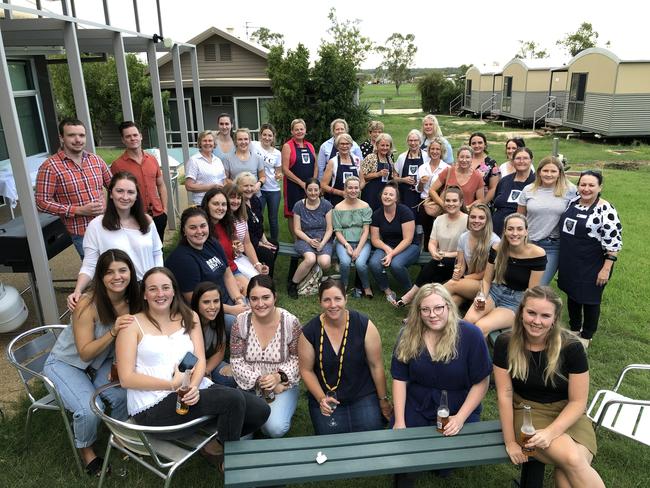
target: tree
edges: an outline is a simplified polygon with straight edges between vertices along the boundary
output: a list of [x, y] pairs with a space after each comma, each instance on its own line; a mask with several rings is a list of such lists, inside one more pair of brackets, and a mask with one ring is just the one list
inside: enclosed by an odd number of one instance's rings
[[399, 87], [410, 78], [410, 68], [413, 63], [417, 48], [414, 42], [415, 37], [412, 33], [405, 36], [400, 33], [393, 33], [386, 41], [384, 46], [378, 46], [377, 51], [383, 55], [384, 59], [378, 70], [379, 73], [384, 74], [395, 84], [397, 94], [399, 95]]
[[596, 43], [599, 36], [597, 32], [593, 30], [592, 24], [587, 22], [583, 22], [575, 33], [567, 33], [563, 39], [557, 41], [556, 44], [564, 47], [571, 56], [576, 56], [579, 52], [592, 47], [596, 47]]
[[462, 65], [450, 76], [446, 73], [442, 71], [432, 71], [418, 81], [417, 88], [421, 96], [422, 110], [428, 113], [447, 113], [449, 109], [449, 105], [452, 100], [462, 94], [464, 89], [464, 82], [463, 77], [467, 70], [468, 66]]
[[284, 44], [284, 35], [282, 34], [273, 32], [269, 29], [265, 27], [261, 27], [254, 31], [251, 35], [251, 40], [264, 47], [270, 50], [271, 48], [276, 47], [282, 47]]
[[520, 46], [518, 53], [514, 56], [517, 58], [524, 59], [544, 59], [549, 57], [547, 50], [538, 45], [535, 41], [525, 41], [519, 40]]
[[333, 39], [332, 43], [343, 57], [350, 59], [353, 63], [355, 70], [359, 70], [361, 65], [366, 58], [368, 53], [373, 50], [373, 42], [367, 37], [360, 34], [359, 24], [361, 23], [360, 19], [339, 21], [336, 15], [336, 10], [333, 6], [328, 13], [328, 18], [331, 24], [327, 31], [331, 35]]
[[[93, 132], [96, 144], [101, 145], [104, 128], [121, 122], [123, 120], [115, 60], [111, 55], [105, 62], [82, 63], [82, 66]], [[135, 121], [143, 131], [154, 125], [154, 110], [147, 64], [142, 63], [134, 54], [127, 54], [126, 61]], [[59, 118], [76, 117], [76, 111], [67, 64], [53, 64], [49, 67], [57, 114]], [[166, 113], [170, 112], [168, 106], [169, 92], [163, 91], [163, 105]]]

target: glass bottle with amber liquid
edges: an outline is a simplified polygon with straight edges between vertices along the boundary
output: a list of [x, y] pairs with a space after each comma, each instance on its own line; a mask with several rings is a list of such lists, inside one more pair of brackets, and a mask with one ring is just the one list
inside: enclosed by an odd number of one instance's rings
[[183, 377], [181, 387], [177, 391], [176, 413], [179, 415], [186, 415], [189, 411], [189, 405], [182, 401], [182, 396], [183, 397], [189, 392], [190, 386], [191, 374], [191, 370], [185, 370], [183, 373]]
[[535, 433], [535, 429], [532, 422], [531, 411], [531, 407], [528, 405], [523, 405], [523, 420], [520, 432], [520, 438], [522, 449], [523, 454], [527, 456], [533, 456], [536, 450], [534, 447], [530, 448], [526, 448], [525, 445]]
[[449, 420], [450, 413], [448, 405], [448, 399], [446, 390], [442, 390], [441, 393], [440, 402], [437, 411], [437, 428], [436, 430], [440, 433], [444, 433], [444, 430]]

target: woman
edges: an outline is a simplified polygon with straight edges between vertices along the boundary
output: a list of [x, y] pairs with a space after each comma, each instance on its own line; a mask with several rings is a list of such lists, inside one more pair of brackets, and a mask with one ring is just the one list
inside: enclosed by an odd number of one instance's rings
[[217, 240], [227, 259], [227, 264], [235, 279], [240, 293], [244, 290], [248, 284], [248, 277], [240, 272], [235, 261], [235, 250], [233, 242], [235, 233], [234, 228], [233, 217], [229, 207], [229, 201], [223, 187], [210, 190], [206, 192], [200, 207], [208, 216], [210, 236]]
[[316, 163], [316, 153], [312, 144], [305, 139], [306, 133], [306, 125], [303, 119], [294, 119], [291, 124], [291, 131], [292, 137], [282, 146], [282, 169], [284, 176], [284, 214], [287, 219], [290, 233], [295, 238], [293, 226], [293, 215], [292, 210], [294, 206], [304, 195], [307, 179], [318, 177], [318, 167]]
[[558, 287], [567, 294], [567, 306], [569, 314], [569, 324], [572, 331], [577, 333], [587, 347], [597, 329], [603, 290], [610, 279], [615, 261], [622, 247], [622, 227], [616, 210], [613, 205], [600, 197], [603, 183], [602, 172], [590, 170], [582, 172], [578, 181], [578, 197], [572, 201], [560, 219], [560, 250]]
[[372, 246], [375, 248], [369, 261], [369, 265], [376, 282], [384, 293], [388, 302], [395, 305], [397, 301], [395, 293], [390, 289], [388, 279], [387, 270], [390, 269], [397, 282], [403, 285], [405, 289], [410, 289], [411, 282], [408, 270], [409, 266], [416, 263], [419, 257], [419, 246], [413, 243], [415, 232], [415, 223], [411, 210], [399, 202], [399, 191], [395, 182], [388, 182], [381, 195], [382, 207], [376, 210], [372, 216], [370, 231]]
[[363, 158], [365, 158], [369, 155], [374, 152], [375, 148], [375, 142], [378, 135], [384, 132], [384, 124], [379, 121], [370, 121], [367, 126], [368, 134], [368, 139], [361, 144], [360, 148]]
[[532, 150], [525, 148], [519, 148], [514, 152], [512, 161], [514, 166], [515, 172], [508, 175], [500, 179], [496, 188], [494, 200], [494, 212], [492, 217], [495, 232], [500, 236], [503, 231], [503, 223], [506, 216], [517, 211], [519, 198], [522, 191], [527, 185], [533, 183], [535, 176], [532, 170], [533, 155]]
[[[96, 440], [100, 419], [91, 411], [90, 402], [95, 389], [109, 382], [109, 375], [114, 355], [114, 340], [129, 323], [123, 317], [139, 311], [140, 298], [134, 265], [125, 252], [117, 249], [110, 249], [101, 254], [97, 260], [92, 289], [89, 293], [81, 296], [72, 316], [72, 324], [61, 333], [44, 365], [44, 373], [54, 384], [62, 399], [66, 409], [73, 413], [73, 428], [76, 446], [79, 450], [86, 472], [92, 476], [99, 475], [104, 461], [95, 454], [93, 447]], [[124, 421], [128, 416], [126, 409], [126, 392], [120, 388], [113, 388], [103, 392], [101, 399], [111, 405], [111, 417]]]
[[[336, 142], [337, 137], [342, 134], [349, 134], [349, 127], [347, 122], [341, 118], [337, 118], [330, 123], [330, 131], [331, 137], [321, 144], [317, 157], [318, 171], [318, 176], [320, 180], [322, 178], [326, 167], [329, 161], [336, 157], [338, 153], [338, 148]], [[354, 159], [362, 160], [362, 154], [360, 149], [356, 142], [353, 141], [347, 151], [354, 156]]]
[[369, 227], [372, 217], [372, 211], [367, 203], [359, 199], [360, 191], [360, 178], [351, 175], [344, 181], [344, 189], [345, 199], [336, 206], [332, 213], [332, 221], [336, 239], [336, 253], [339, 261], [341, 278], [343, 288], [347, 289], [350, 267], [353, 262], [366, 298], [372, 299], [373, 295], [368, 274], [368, 261], [371, 250], [371, 246], [369, 238]]
[[491, 248], [487, 265], [479, 291], [474, 300], [473, 306], [466, 312], [465, 319], [477, 325], [486, 336], [494, 330], [510, 328], [513, 324], [516, 312], [526, 289], [539, 285], [540, 280], [546, 265], [546, 257], [543, 249], [528, 242], [528, 224], [526, 218], [522, 215], [515, 213], [506, 217], [504, 224], [504, 234], [502, 240]]
[[[415, 219], [418, 220], [418, 209], [421, 202], [420, 195], [417, 185], [417, 176], [419, 168], [428, 162], [428, 156], [420, 148], [421, 133], [417, 129], [413, 129], [408, 133], [406, 141], [408, 148], [406, 152], [400, 154], [395, 164], [394, 173], [394, 180], [398, 182], [401, 199], [401, 203], [410, 208], [413, 213]], [[416, 234], [422, 234], [422, 229], [421, 224], [418, 224], [419, 230]]]
[[221, 245], [210, 234], [207, 214], [199, 207], [189, 207], [182, 213], [180, 225], [181, 231], [181, 237], [178, 245], [167, 258], [165, 265], [174, 275], [178, 283], [180, 292], [187, 303], [191, 303], [194, 290], [198, 284], [204, 281], [210, 281], [217, 284], [223, 297], [227, 328], [231, 325], [237, 315], [248, 309], [231, 270], [228, 266], [228, 261]]
[[217, 123], [218, 127], [213, 154], [223, 161], [226, 156], [235, 153], [235, 144], [232, 137], [232, 128], [233, 126], [230, 114], [226, 113], [221, 113], [217, 119]]
[[596, 438], [590, 421], [585, 414], [589, 387], [589, 374], [586, 354], [579, 342], [559, 325], [562, 304], [559, 298], [551, 288], [539, 286], [530, 289], [526, 292], [518, 309], [512, 332], [499, 335], [494, 346], [494, 376], [496, 385], [499, 411], [506, 451], [514, 465], [528, 461], [528, 456], [522, 450], [520, 434], [523, 418], [523, 405], [530, 405], [535, 433], [522, 447], [535, 450], [534, 457], [545, 464], [554, 464], [555, 486], [562, 487], [574, 486], [597, 487], [605, 486], [599, 475], [590, 465], [596, 450]]
[[464, 204], [462, 191], [457, 187], [448, 187], [443, 194], [445, 214], [439, 217], [434, 221], [433, 228], [428, 244], [428, 249], [432, 259], [421, 270], [413, 287], [396, 302], [396, 307], [404, 307], [412, 301], [420, 287], [427, 283], [443, 283], [451, 279], [455, 270], [459, 237], [466, 230], [468, 218]]
[[335, 137], [335, 146], [337, 150], [336, 156], [329, 160], [323, 174], [322, 181], [323, 192], [332, 205], [335, 206], [345, 198], [344, 185], [345, 180], [352, 176], [359, 178], [362, 190], [365, 183], [363, 177], [360, 173], [360, 168], [361, 160], [355, 155], [350, 152], [353, 142], [352, 138], [349, 134], [343, 133]]
[[314, 265], [318, 265], [323, 270], [328, 270], [331, 264], [332, 246], [331, 238], [333, 233], [332, 220], [332, 205], [327, 200], [320, 198], [320, 183], [315, 177], [306, 182], [305, 194], [306, 198], [296, 203], [293, 209], [294, 219], [294, 228], [296, 239], [294, 246], [297, 253], [303, 258], [292, 277], [288, 292], [290, 297], [298, 298], [298, 285], [308, 274]]
[[448, 392], [449, 421], [444, 429], [444, 435], [451, 436], [458, 434], [466, 423], [480, 421], [481, 402], [487, 392], [492, 368], [487, 347], [480, 330], [473, 324], [460, 320], [458, 310], [445, 288], [437, 283], [423, 285], [416, 295], [404, 327], [398, 337], [391, 364], [391, 374], [393, 378], [393, 392], [395, 404], [394, 429], [410, 427], [436, 425], [438, 408], [442, 391]]
[[445, 154], [444, 161], [448, 164], [452, 164], [454, 161], [453, 154], [453, 150], [449, 142], [444, 138], [437, 119], [434, 115], [428, 114], [423, 118], [421, 132], [422, 134], [421, 149], [427, 149], [429, 145], [433, 140], [435, 138], [439, 138], [442, 142], [445, 148]]
[[480, 132], [476, 132], [470, 135], [469, 144], [472, 150], [472, 159], [471, 168], [480, 172], [482, 176], [484, 184], [484, 192], [485, 196], [483, 201], [489, 204], [493, 200], [500, 174], [499, 169], [495, 160], [488, 156], [487, 147], [487, 140], [485, 135]]
[[299, 395], [298, 343], [301, 332], [300, 322], [294, 315], [276, 306], [277, 296], [272, 278], [266, 275], [257, 275], [251, 279], [246, 293], [252, 309], [238, 316], [231, 335], [231, 363], [234, 378], [240, 388], [246, 391], [256, 391], [270, 403], [271, 414], [261, 429], [264, 434], [273, 438], [285, 436], [291, 425], [291, 419], [296, 409]]
[[249, 172], [254, 175], [257, 175], [257, 180], [255, 184], [255, 192], [258, 193], [266, 181], [266, 176], [263, 159], [250, 149], [250, 130], [246, 128], [240, 128], [235, 131], [236, 150], [233, 154], [227, 155], [224, 159], [224, 164], [228, 180], [233, 181], [241, 172]]
[[202, 332], [206, 359], [205, 376], [211, 378], [215, 383], [236, 388], [236, 383], [232, 375], [232, 371], [229, 363], [225, 361], [226, 343], [227, 339], [224, 310], [219, 287], [214, 283], [205, 281], [198, 284], [194, 290], [190, 307], [198, 316]]
[[576, 187], [566, 177], [562, 163], [555, 156], [547, 156], [541, 160], [538, 166], [534, 182], [524, 188], [519, 196], [517, 212], [526, 216], [529, 223], [529, 237], [531, 242], [541, 247], [546, 251], [547, 259], [547, 265], [541, 280], [540, 285], [548, 285], [552, 280], [558, 268], [560, 249], [560, 232], [559, 225], [560, 219], [568, 204], [576, 194]]
[[482, 175], [477, 171], [471, 168], [472, 149], [467, 146], [461, 146], [457, 153], [456, 163], [442, 170], [436, 179], [431, 184], [428, 195], [442, 210], [444, 204], [438, 192], [448, 186], [455, 186], [460, 187], [463, 192], [464, 201], [466, 206], [470, 207], [476, 202], [481, 204], [484, 200], [484, 189]]
[[[213, 383], [204, 376], [206, 365], [202, 332], [198, 317], [184, 302], [173, 274], [167, 268], [152, 268], [145, 276], [143, 282], [144, 311], [140, 313], [123, 317], [128, 326], [118, 337], [117, 345], [118, 371], [122, 386], [127, 389], [128, 411], [137, 424], [151, 426], [171, 426], [193, 420], [206, 415], [216, 416], [218, 445], [210, 446], [212, 452], [206, 450], [222, 469], [224, 442], [239, 440], [240, 436], [254, 432], [265, 422], [269, 414], [269, 408], [261, 399], [242, 391]], [[184, 416], [177, 413], [176, 406], [185, 373], [179, 372], [178, 365], [187, 353], [191, 353], [198, 359], [191, 371], [189, 390], [179, 399], [190, 407]]]
[[462, 234], [458, 241], [456, 264], [451, 280], [447, 281], [444, 285], [451, 295], [454, 302], [459, 306], [467, 300], [473, 300], [479, 290], [488, 262], [489, 251], [494, 245], [500, 242], [500, 238], [492, 231], [491, 213], [488, 206], [482, 203], [475, 205], [470, 209], [467, 222], [467, 231]]
[[[382, 429], [392, 413], [392, 406], [388, 398], [382, 355], [381, 339], [377, 329], [366, 315], [346, 308], [347, 301], [344, 287], [340, 281], [329, 278], [319, 286], [319, 300], [322, 313], [309, 321], [305, 326], [298, 345], [300, 372], [308, 392], [309, 411], [314, 430], [317, 435]], [[335, 423], [329, 422], [333, 416]]]
[[279, 183], [282, 179], [282, 169], [281, 154], [279, 150], [275, 148], [276, 129], [270, 124], [263, 124], [260, 128], [260, 142], [252, 141], [251, 144], [252, 151], [256, 153], [264, 161], [265, 178], [265, 182], [262, 186], [260, 193], [260, 199], [263, 211], [266, 206], [268, 206], [268, 215], [271, 239], [277, 242], [279, 237], [278, 212], [281, 199], [281, 189]]
[[246, 205], [243, 203], [244, 197], [238, 186], [233, 183], [229, 183], [224, 188], [224, 192], [228, 198], [229, 206], [229, 212], [232, 216], [233, 226], [232, 242], [235, 258], [235, 263], [242, 274], [249, 278], [258, 274], [269, 274], [269, 267], [261, 263], [258, 259], [256, 250], [252, 243], [248, 229], [248, 214], [246, 210]]
[[442, 208], [435, 204], [432, 206], [433, 201], [426, 202], [431, 186], [443, 170], [450, 165], [443, 161], [446, 155], [446, 147], [441, 138], [436, 137], [431, 140], [428, 146], [427, 151], [428, 161], [418, 167], [417, 180], [417, 189], [420, 193], [420, 202], [418, 214], [419, 220], [422, 226], [423, 237], [422, 242], [423, 249], [428, 249], [428, 244], [429, 236], [431, 232], [434, 218], [442, 213]]
[[185, 186], [188, 191], [192, 192], [192, 203], [199, 206], [205, 193], [205, 192], [211, 189], [223, 186], [226, 176], [224, 165], [221, 159], [213, 154], [215, 147], [215, 141], [213, 131], [204, 131], [198, 134], [198, 142], [199, 152], [189, 158], [185, 166]]
[[515, 169], [512, 161], [514, 153], [517, 149], [522, 147], [526, 147], [523, 138], [519, 137], [515, 137], [507, 139], [505, 146], [506, 161], [499, 166], [500, 178], [504, 177], [515, 172]]
[[362, 199], [368, 203], [373, 211], [381, 207], [381, 201], [380, 196], [387, 182], [392, 178], [393, 172], [393, 162], [392, 157], [393, 141], [389, 134], [383, 133], [377, 136], [375, 143], [375, 151], [364, 159], [361, 165], [361, 172], [366, 183], [362, 193]]
[[74, 291], [67, 298], [69, 310], [74, 310], [83, 292], [93, 278], [99, 255], [109, 249], [121, 249], [130, 256], [137, 272], [133, 277], [134, 281], [141, 280], [146, 271], [152, 267], [162, 265], [163, 259], [161, 241], [152, 218], [144, 213], [135, 176], [127, 172], [118, 172], [113, 176], [109, 185], [105, 213], [91, 220], [86, 230], [83, 242], [84, 250], [84, 257]]
[[247, 218], [248, 230], [251, 243], [259, 260], [262, 265], [261, 270], [255, 261], [255, 268], [261, 272], [268, 270], [268, 275], [273, 276], [275, 262], [278, 251], [277, 243], [272, 242], [264, 235], [264, 221], [262, 211], [262, 206], [260, 200], [255, 194], [255, 177], [247, 172], [239, 174], [234, 183], [240, 193], [243, 197]]

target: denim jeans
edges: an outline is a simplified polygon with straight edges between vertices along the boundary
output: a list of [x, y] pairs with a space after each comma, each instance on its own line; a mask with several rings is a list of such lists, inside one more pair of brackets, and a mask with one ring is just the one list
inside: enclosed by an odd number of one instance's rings
[[314, 430], [317, 435], [353, 432], [359, 432], [373, 430], [379, 430], [384, 428], [384, 422], [379, 405], [379, 401], [376, 394], [374, 393], [360, 398], [355, 401], [340, 405], [336, 409], [332, 415], [336, 421], [337, 425], [333, 428], [329, 424], [331, 417], [322, 415], [318, 404], [312, 397], [309, 401], [309, 411]]
[[70, 234], [71, 239], [73, 244], [81, 259], [83, 261], [84, 256], [83, 243], [84, 236], [79, 235], [75, 234]]
[[229, 365], [229, 363], [225, 361], [221, 361], [221, 363], [215, 368], [214, 368], [210, 374], [212, 381], [218, 384], [231, 387], [232, 388], [238, 388], [233, 376], [222, 375], [220, 372], [222, 368]]
[[546, 238], [533, 243], [543, 248], [546, 252], [547, 262], [545, 270], [541, 279], [540, 285], [549, 285], [551, 282], [558, 268], [559, 264], [560, 241], [557, 239]]
[[[90, 405], [91, 399], [95, 389], [109, 382], [108, 377], [112, 362], [112, 358], [107, 358], [96, 372], [94, 382], [89, 377], [85, 371], [50, 356], [44, 366], [44, 373], [54, 384], [63, 401], [65, 408], [73, 413], [73, 427], [75, 439], [75, 446], [79, 448], [90, 447], [95, 443], [100, 419], [92, 411]], [[111, 406], [111, 417], [121, 420], [128, 419], [126, 396], [126, 390], [121, 388], [111, 388], [102, 394], [101, 399], [108, 402]]]
[[[371, 250], [371, 246], [368, 240], [363, 247], [359, 255], [355, 261], [355, 267], [363, 288], [370, 288], [368, 270], [368, 260]], [[345, 288], [347, 288], [352, 258], [347, 252], [344, 246], [337, 241], [336, 244], [336, 253], [338, 257], [340, 269], [341, 280]], [[358, 243], [359, 242], [348, 242], [355, 249]]]
[[[415, 264], [419, 257], [420, 251], [418, 245], [412, 244], [392, 259], [389, 267], [395, 279], [405, 290], [410, 290], [412, 283], [408, 271], [409, 266]], [[385, 252], [380, 249], [375, 249], [372, 254], [369, 261], [369, 266], [377, 283], [382, 291], [389, 288], [388, 274], [383, 272], [384, 268], [381, 261], [385, 256]]]
[[286, 390], [280, 394], [275, 394], [275, 400], [268, 405], [271, 407], [271, 412], [266, 422], [261, 428], [262, 433], [267, 436], [273, 438], [283, 437], [291, 427], [291, 420], [296, 409], [299, 395], [299, 385], [295, 386]]
[[278, 242], [279, 234], [278, 214], [282, 192], [280, 191], [261, 191], [260, 199], [262, 207], [262, 215], [264, 212], [265, 206], [268, 205], [268, 211], [270, 235], [271, 240]]

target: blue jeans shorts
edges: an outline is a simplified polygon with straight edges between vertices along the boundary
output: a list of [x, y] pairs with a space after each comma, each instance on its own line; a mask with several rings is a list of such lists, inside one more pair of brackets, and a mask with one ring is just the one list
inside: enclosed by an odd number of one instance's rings
[[490, 288], [489, 294], [494, 302], [496, 307], [506, 308], [516, 313], [525, 291], [515, 291], [504, 285], [493, 283]]

